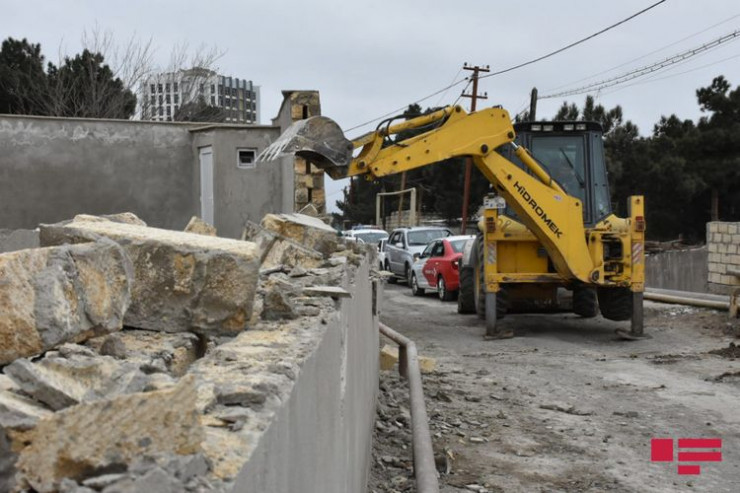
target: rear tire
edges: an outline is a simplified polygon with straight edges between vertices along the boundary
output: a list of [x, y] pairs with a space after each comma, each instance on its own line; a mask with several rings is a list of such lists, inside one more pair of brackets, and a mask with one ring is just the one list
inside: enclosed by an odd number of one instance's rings
[[584, 318], [592, 318], [598, 315], [597, 295], [595, 289], [583, 286], [578, 286], [573, 289], [573, 312], [578, 315]]
[[445, 302], [454, 300], [455, 292], [448, 291], [443, 277], [439, 276], [437, 284], [438, 295], [441, 301]]
[[420, 288], [419, 288], [418, 284], [417, 279], [414, 273], [412, 273], [411, 276], [409, 283], [413, 295], [416, 296], [420, 296], [424, 295], [425, 291], [424, 289]]
[[475, 289], [474, 270], [472, 266], [461, 266], [459, 275], [460, 285], [458, 295], [458, 313], [463, 314], [470, 314], [476, 312], [475, 299]]
[[611, 288], [607, 288], [599, 287], [597, 291], [598, 302], [601, 313], [605, 319], [617, 321], [623, 321], [632, 319], [633, 309], [633, 294], [631, 290], [625, 287]]

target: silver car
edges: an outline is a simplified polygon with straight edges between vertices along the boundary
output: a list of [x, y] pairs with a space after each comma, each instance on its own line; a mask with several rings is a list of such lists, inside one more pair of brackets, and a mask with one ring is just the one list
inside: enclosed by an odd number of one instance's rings
[[387, 241], [386, 247], [385, 270], [392, 272], [396, 276], [390, 278], [388, 282], [395, 283], [398, 277], [406, 281], [410, 280], [411, 268], [414, 262], [414, 254], [420, 254], [431, 241], [453, 235], [449, 229], [440, 227], [413, 227], [411, 228], [400, 228], [393, 231]]

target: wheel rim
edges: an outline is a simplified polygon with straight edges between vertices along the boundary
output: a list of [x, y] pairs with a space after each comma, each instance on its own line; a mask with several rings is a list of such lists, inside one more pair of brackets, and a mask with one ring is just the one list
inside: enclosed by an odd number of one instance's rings
[[446, 294], [446, 287], [443, 278], [440, 277], [437, 284], [438, 292], [440, 299], [444, 299], [444, 298]]
[[417, 281], [415, 275], [412, 274], [411, 279], [412, 292], [415, 293], [419, 292], [418, 291], [418, 286]]

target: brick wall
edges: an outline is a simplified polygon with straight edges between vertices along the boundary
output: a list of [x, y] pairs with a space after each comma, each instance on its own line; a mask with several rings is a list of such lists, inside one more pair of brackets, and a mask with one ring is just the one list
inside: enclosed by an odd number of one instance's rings
[[740, 223], [716, 222], [709, 222], [707, 226], [708, 272], [708, 284], [710, 292], [727, 293], [740, 285], [740, 278], [728, 273], [728, 269], [734, 269], [740, 271]]

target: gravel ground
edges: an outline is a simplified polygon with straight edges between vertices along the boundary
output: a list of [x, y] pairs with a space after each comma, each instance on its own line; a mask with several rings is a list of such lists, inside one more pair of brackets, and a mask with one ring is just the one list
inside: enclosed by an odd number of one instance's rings
[[[413, 297], [405, 285], [387, 285], [381, 315], [383, 322], [416, 341], [420, 354], [437, 358], [437, 367], [434, 373], [423, 376], [426, 400], [440, 475], [441, 491], [518, 492], [662, 492], [687, 491], [740, 492], [740, 365], [736, 326], [730, 325], [724, 312], [646, 302], [646, 331], [652, 338], [633, 342], [618, 340], [613, 330], [629, 326], [600, 318], [582, 319], [572, 314], [509, 315], [501, 322], [516, 332], [516, 338], [500, 341], [483, 340], [483, 323], [474, 316], [457, 315], [455, 303], [442, 303], [433, 296]], [[412, 468], [407, 387], [395, 371], [382, 371], [370, 493], [415, 491]], [[675, 464], [650, 462], [650, 438], [687, 438], [722, 438], [723, 462], [702, 463], [700, 476], [678, 476]]]

